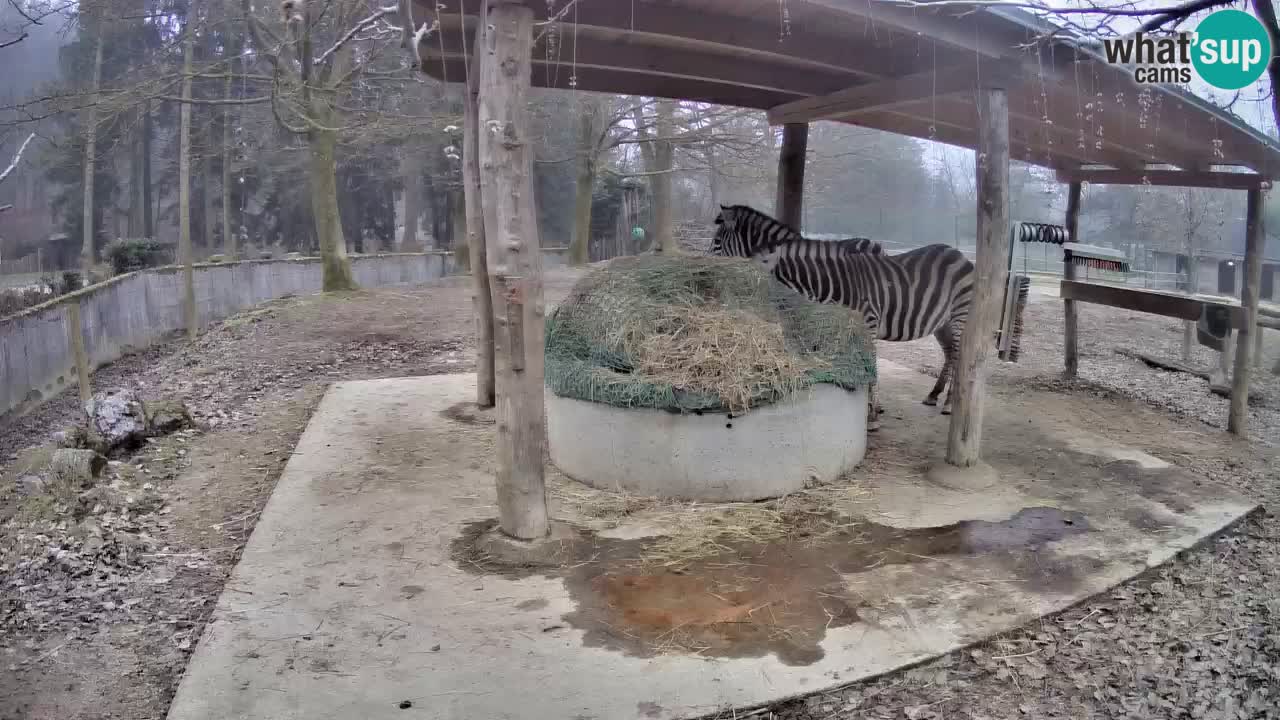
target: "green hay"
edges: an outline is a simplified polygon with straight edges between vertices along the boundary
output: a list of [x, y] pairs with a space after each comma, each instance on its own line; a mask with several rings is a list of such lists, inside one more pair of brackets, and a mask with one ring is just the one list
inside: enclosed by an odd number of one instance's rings
[[546, 384], [555, 395], [623, 407], [643, 407], [678, 412], [737, 412], [778, 401], [805, 388], [825, 383], [852, 390], [869, 386], [876, 378], [874, 345], [858, 315], [843, 307], [814, 303], [773, 280], [757, 262], [733, 258], [653, 255], [616, 259], [586, 274], [546, 321]]

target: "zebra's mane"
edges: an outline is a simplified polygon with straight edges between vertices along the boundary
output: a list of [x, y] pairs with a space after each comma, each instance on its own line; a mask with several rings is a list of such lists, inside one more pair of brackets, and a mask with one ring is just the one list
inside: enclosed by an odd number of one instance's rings
[[833, 243], [840, 245], [842, 250], [858, 246], [864, 246], [868, 254], [884, 254], [883, 246], [879, 243], [866, 238], [855, 237], [836, 240], [823, 240], [805, 237], [792, 226], [748, 205], [732, 205], [730, 206], [721, 206], [722, 213], [728, 210], [735, 224], [750, 224], [755, 221], [757, 229], [768, 232], [779, 226], [786, 231], [776, 239], [766, 243], [764, 249], [771, 250], [782, 244], [792, 242]]

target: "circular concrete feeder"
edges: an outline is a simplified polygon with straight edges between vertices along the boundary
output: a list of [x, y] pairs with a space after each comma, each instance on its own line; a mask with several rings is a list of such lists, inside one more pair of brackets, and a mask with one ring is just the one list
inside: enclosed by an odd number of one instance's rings
[[848, 391], [832, 384], [819, 384], [795, 394], [781, 402], [756, 408], [741, 416], [722, 413], [681, 414], [646, 408], [626, 408], [546, 394], [549, 450], [552, 462], [569, 477], [594, 487], [641, 495], [709, 501], [752, 501], [779, 496], [803, 489], [807, 481], [831, 482], [861, 461], [866, 448], [867, 390]]

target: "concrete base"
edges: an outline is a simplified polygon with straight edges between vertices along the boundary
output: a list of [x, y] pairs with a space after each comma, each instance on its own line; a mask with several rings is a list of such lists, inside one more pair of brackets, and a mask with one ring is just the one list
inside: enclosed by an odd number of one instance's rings
[[[459, 556], [458, 547], [474, 547], [496, 514], [492, 469], [492, 427], [452, 419], [447, 410], [474, 397], [473, 376], [439, 376], [337, 384], [325, 397], [296, 448], [200, 641], [171, 706], [169, 720], [471, 719], [568, 720], [669, 720], [756, 706], [837, 686], [922, 661], [1083, 600], [1171, 557], [1252, 510], [1253, 502], [1134, 449], [987, 398], [984, 455], [1001, 479], [987, 490], [951, 489], [923, 476], [944, 453], [947, 420], [917, 402], [933, 381], [880, 360], [880, 389], [894, 410], [848, 485], [834, 489], [830, 508], [847, 516], [857, 541], [813, 542], [813, 538], [744, 547], [681, 573], [627, 563], [654, 548], [654, 533], [682, 533], [706, 519], [704, 504], [673, 518], [671, 508], [628, 510], [614, 531], [574, 509], [572, 495], [603, 494], [548, 474], [559, 499], [551, 511], [579, 529], [564, 539], [565, 561], [559, 569], [495, 570], [475, 555]], [[683, 633], [697, 648], [667, 641]], [[721, 579], [730, 589], [707, 589]]]
[[639, 495], [709, 501], [750, 501], [777, 497], [803, 489], [808, 483], [830, 483], [862, 461], [866, 447], [867, 390], [850, 392], [824, 383], [797, 394], [783, 402], [758, 408], [742, 415], [717, 413], [679, 414], [644, 408], [628, 409], [547, 394], [547, 432], [551, 461], [567, 476], [594, 487]]

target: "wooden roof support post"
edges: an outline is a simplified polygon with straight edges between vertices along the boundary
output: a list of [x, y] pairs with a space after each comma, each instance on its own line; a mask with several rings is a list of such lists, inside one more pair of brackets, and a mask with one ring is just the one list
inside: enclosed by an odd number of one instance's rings
[[[1076, 378], [1078, 370], [1078, 308], [1074, 300], [1064, 298], [1064, 346], [1065, 350], [1064, 365], [1064, 375], [1068, 378]], [[1078, 223], [1081, 206], [1082, 182], [1072, 181], [1069, 186], [1065, 223], [1069, 242], [1078, 242]], [[1063, 275], [1065, 280], [1075, 280], [1075, 264], [1064, 262]]]
[[478, 130], [478, 100], [480, 65], [483, 55], [483, 23], [475, 34], [472, 61], [468, 69], [464, 99], [463, 173], [466, 220], [466, 232], [473, 285], [473, 310], [476, 319], [477, 365], [476, 404], [482, 408], [494, 407], [495, 403], [493, 308], [488, 272], [481, 187]]
[[478, 141], [487, 260], [493, 306], [497, 408], [496, 412], [497, 494], [500, 528], [506, 535], [523, 541], [547, 537], [549, 528], [544, 476], [544, 316], [539, 233], [533, 205], [532, 156], [526, 107], [530, 84], [533, 11], [527, 5], [501, 0], [490, 0], [485, 18], [478, 87]]
[[946, 457], [947, 464], [969, 468], [979, 463], [988, 354], [999, 318], [1000, 290], [1005, 287], [1007, 273], [1010, 139], [1007, 90], [1000, 87], [983, 87], [978, 90], [978, 144], [976, 158], [977, 222], [975, 272], [972, 297], [967, 323], [961, 338], [952, 391], [953, 399]]
[[1237, 346], [1233, 374], [1227, 430], [1234, 435], [1247, 436], [1248, 405], [1247, 404], [1251, 366], [1250, 357], [1250, 342], [1252, 333], [1261, 331], [1257, 324], [1261, 276], [1261, 264], [1265, 235], [1263, 219], [1263, 195], [1261, 189], [1255, 187], [1247, 191], [1246, 228], [1247, 235], [1241, 301], [1245, 319], [1237, 330]]
[[782, 144], [779, 152], [775, 213], [778, 220], [800, 231], [802, 225], [804, 182], [808, 133], [808, 123], [788, 123], [783, 126]]

